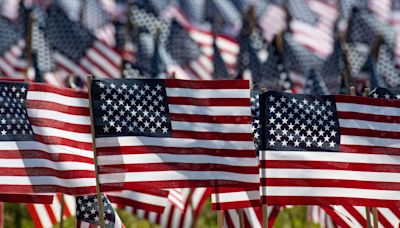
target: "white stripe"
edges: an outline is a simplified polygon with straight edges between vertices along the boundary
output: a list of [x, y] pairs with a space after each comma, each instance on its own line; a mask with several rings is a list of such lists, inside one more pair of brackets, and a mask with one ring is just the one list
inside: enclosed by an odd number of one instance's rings
[[53, 227], [53, 225], [47, 211], [45, 207], [45, 205], [39, 204], [33, 204], [34, 207], [40, 221], [41, 225], [45, 228], [49, 228]]
[[[230, 218], [234, 226], [234, 228], [240, 228], [240, 224], [238, 212], [235, 210], [227, 210], [229, 218]], [[229, 219], [227, 218], [223, 219], [225, 220]]]
[[172, 104], [168, 105], [170, 113], [178, 113], [198, 115], [219, 116], [251, 116], [251, 110], [249, 106], [243, 107], [232, 107], [226, 106], [228, 107], [218, 106], [206, 106], [184, 105], [170, 105]]
[[57, 223], [58, 222], [60, 221], [61, 213], [61, 203], [58, 198], [59, 197], [54, 197], [53, 202], [50, 206], [51, 206], [51, 209], [53, 214], [56, 219]]
[[[56, 162], [45, 159], [31, 159], [25, 158], [27, 159], [0, 159], [0, 167], [7, 168], [40, 168], [44, 167], [49, 168], [60, 171], [68, 171], [79, 170], [94, 171], [94, 166], [95, 165], [86, 163], [73, 161], [75, 162]], [[8, 175], [4, 172], [4, 176]]]
[[166, 90], [168, 98], [169, 97], [180, 97], [201, 98], [250, 98], [250, 90], [248, 89], [199, 89], [177, 88], [168, 88], [167, 86]]
[[396, 132], [400, 132], [400, 124], [398, 123], [390, 123], [378, 122], [361, 120], [353, 119], [339, 119], [339, 126], [342, 127], [351, 128], [364, 129], [368, 129], [382, 131]]
[[163, 171], [141, 172], [129, 172], [117, 173], [101, 174], [100, 179], [102, 184], [112, 183], [131, 182], [163, 181], [186, 180], [223, 180], [238, 181], [248, 183], [259, 183], [259, 179], [257, 175], [251, 174], [240, 174], [228, 172], [211, 171]]
[[338, 112], [351, 112], [368, 114], [373, 115], [394, 116], [400, 116], [400, 108], [381, 106], [377, 106], [360, 104], [350, 103], [342, 103], [338, 102], [337, 101], [336, 106]]
[[212, 132], [233, 133], [252, 133], [252, 130], [250, 124], [226, 124], [212, 123], [190, 122], [175, 121], [171, 121], [172, 129], [177, 130], [195, 131], [198, 132]]
[[115, 66], [113, 65], [107, 60], [102, 56], [97, 53], [93, 50], [89, 50], [88, 52], [87, 50], [87, 58], [92, 60], [93, 62], [98, 63], [95, 65], [99, 65], [106, 76], [111, 77], [109, 76], [116, 78], [119, 76], [119, 69]]
[[161, 153], [137, 154], [108, 155], [98, 156], [99, 165], [107, 165], [130, 164], [137, 164], [168, 163], [176, 163], [209, 164], [217, 164], [235, 166], [257, 166], [257, 162], [256, 157], [252, 158], [216, 156], [196, 154], [197, 155], [173, 154], [168, 154], [159, 152]]
[[398, 227], [400, 223], [400, 219], [389, 209], [387, 208], [377, 208], [380, 213], [390, 222], [388, 223], [391, 223], [393, 227]]
[[186, 148], [184, 147], [193, 148], [199, 148], [222, 149], [254, 150], [254, 146], [253, 142], [249, 141], [233, 141], [211, 140], [190, 139], [178, 138], [157, 138], [156, 140], [152, 137], [128, 136], [122, 136], [119, 137], [96, 138], [96, 144], [98, 148], [102, 147], [127, 146], [152, 146], [173, 147]]
[[385, 182], [400, 183], [400, 173], [380, 172], [357, 171], [339, 170], [312, 169], [298, 169], [290, 168], [292, 169], [275, 168], [265, 169], [260, 169], [260, 176], [270, 178], [305, 179], [309, 179], [332, 180], [341, 180], [362, 181], [381, 182]]
[[14, 69], [0, 57], [0, 69], [4, 71], [6, 75], [6, 76], [10, 77], [14, 72]]
[[90, 125], [90, 117], [88, 116], [82, 116], [69, 114], [51, 110], [38, 109], [34, 109], [31, 108], [27, 109], [29, 118], [33, 118], [50, 119], [59, 121], [67, 123], [85, 125]]
[[55, 60], [58, 64], [62, 65], [62, 67], [66, 68], [70, 71], [82, 77], [86, 76], [87, 74], [82, 68], [75, 63], [70, 60], [62, 55], [62, 54], [55, 52], [53, 55], [53, 56]]
[[[258, 217], [257, 216], [256, 212], [255, 212], [254, 208], [247, 208], [243, 209], [244, 213], [247, 217], [248, 218], [250, 223], [253, 228], [262, 228], [262, 226]], [[268, 217], [272, 211], [273, 207], [269, 206], [271, 207], [267, 207], [267, 211]]]
[[124, 198], [147, 204], [150, 204], [158, 206], [165, 206], [167, 202], [167, 198], [151, 194], [149, 194], [141, 192], [126, 190], [119, 192], [110, 192], [106, 194], [108, 195], [123, 198]]
[[400, 139], [393, 139], [383, 138], [373, 137], [359, 136], [355, 136], [341, 135], [340, 139], [340, 143], [343, 145], [350, 145], [371, 146], [377, 146], [395, 148], [400, 148]]
[[49, 145], [34, 141], [2, 141], [4, 142], [0, 142], [0, 149], [3, 150], [13, 150], [17, 151], [30, 150], [39, 150], [54, 155], [63, 154], [76, 155], [89, 158], [93, 158], [93, 151], [89, 150], [85, 150], [73, 147], [71, 147], [63, 145]]
[[95, 65], [90, 62], [86, 57], [85, 57], [80, 60], [80, 65], [84, 67], [86, 71], [87, 71], [91, 74], [96, 76], [97, 77], [104, 78], [108, 78], [107, 73], [101, 70]]
[[350, 214], [344, 207], [339, 205], [334, 205], [333, 208], [336, 214], [351, 227], [364, 227], [353, 217], [354, 216]]
[[63, 95], [51, 92], [30, 91], [27, 94], [27, 101], [31, 100], [46, 101], [57, 103], [61, 105], [79, 107], [89, 108], [89, 103], [88, 99], [82, 98], [77, 98]]
[[300, 161], [313, 161], [336, 162], [364, 163], [374, 164], [393, 165], [400, 165], [400, 156], [393, 155], [379, 154], [368, 154], [352, 153], [330, 152], [299, 151], [262, 151], [261, 156], [261, 160]]
[[356, 188], [346, 188], [324, 187], [290, 187], [286, 186], [282, 187], [273, 187], [261, 187], [261, 192], [268, 192], [268, 196], [302, 196], [309, 197], [307, 196], [318, 197], [340, 197], [364, 199], [389, 200], [398, 200], [400, 196], [400, 191], [380, 190], [371, 190]]
[[255, 191], [244, 191], [236, 192], [218, 193], [212, 194], [211, 198], [213, 203], [224, 203], [233, 202], [244, 201], [257, 200], [260, 198], [259, 191], [257, 190]]
[[65, 204], [72, 216], [74, 216], [76, 212], [76, 204], [75, 197], [73, 196], [68, 195], [64, 194], [63, 193], [64, 201]]
[[60, 186], [69, 188], [78, 187], [92, 187], [96, 185], [95, 180], [95, 178], [84, 178], [64, 179], [60, 178], [51, 176], [0, 176], [1, 185], [17, 185], [15, 186], [24, 185], [43, 185]]
[[211, 74], [204, 69], [197, 61], [191, 61], [190, 64], [189, 64], [193, 72], [202, 79], [204, 80], [207, 79], [212, 79], [212, 78]]
[[81, 133], [58, 129], [57, 128], [45, 127], [40, 127], [32, 126], [32, 131], [33, 129], [34, 134], [44, 136], [54, 137], [58, 137], [75, 141], [79, 142], [90, 143], [92, 142], [92, 135], [89, 133]]

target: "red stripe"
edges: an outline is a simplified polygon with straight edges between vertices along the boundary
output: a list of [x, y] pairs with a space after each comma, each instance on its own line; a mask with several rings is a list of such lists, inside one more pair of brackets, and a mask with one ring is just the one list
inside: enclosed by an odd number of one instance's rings
[[112, 195], [107, 195], [108, 198], [111, 202], [119, 204], [123, 204], [125, 206], [129, 206], [133, 207], [137, 209], [143, 209], [141, 210], [151, 211], [155, 212], [162, 213], [164, 209], [164, 206], [161, 206], [147, 203], [138, 201], [132, 199], [120, 197]]
[[56, 185], [7, 185], [1, 184], [0, 187], [0, 192], [7, 193], [23, 192], [27, 194], [33, 193], [34, 194], [38, 192], [45, 193], [63, 192], [63, 193], [71, 195], [79, 195], [96, 194], [96, 186], [80, 187], [64, 187]]
[[3, 176], [28, 176], [32, 177], [37, 176], [49, 176], [56, 177], [64, 179], [85, 178], [93, 178], [95, 177], [95, 173], [94, 171], [84, 170], [69, 170], [63, 171], [57, 170], [50, 168], [37, 167], [27, 168], [4, 168], [0, 167], [0, 177]]
[[321, 206], [324, 210], [331, 218], [333, 222], [336, 226], [337, 225], [342, 228], [350, 228], [350, 227], [338, 214], [332, 207], [328, 206]]
[[340, 145], [340, 146], [339, 150], [342, 152], [354, 153], [358, 153], [363, 154], [363, 153], [368, 154], [378, 154], [395, 155], [399, 155], [400, 153], [400, 149], [398, 148], [383, 147], [371, 146], [350, 145]]
[[30, 121], [32, 125], [39, 127], [49, 127], [64, 130], [69, 131], [73, 133], [86, 133], [91, 134], [91, 129], [90, 125], [86, 125], [74, 124], [64, 122], [51, 119], [41, 118], [29, 118]]
[[266, 196], [268, 197], [263, 196], [262, 198], [263, 202], [273, 205], [337, 205], [339, 201], [340, 203], [345, 204], [357, 206], [383, 207], [400, 207], [400, 201], [398, 200], [369, 199], [359, 198], [334, 197], [316, 197], [294, 196]]
[[396, 139], [400, 139], [400, 132], [389, 131], [385, 131], [368, 129], [348, 128], [341, 127], [340, 130], [341, 135], [361, 136], [370, 137], [383, 138]]
[[52, 223], [52, 224], [56, 224], [57, 222], [57, 218], [56, 220], [55, 215], [52, 208], [51, 209], [51, 205], [47, 204], [45, 204], [44, 207], [47, 212], [48, 215]]
[[[72, 214], [69, 207], [68, 206], [65, 201], [65, 199], [63, 196], [63, 195], [59, 193], [57, 194], [56, 195], [56, 196], [61, 206], [62, 201], [63, 203], [64, 215], [62, 216], [69, 217], [72, 215]], [[63, 197], [64, 199], [64, 200], [63, 201]]]
[[313, 169], [336, 170], [360, 171], [373, 172], [385, 172], [400, 173], [400, 165], [386, 164], [357, 163], [349, 162], [338, 162], [316, 161], [305, 161], [275, 160], [263, 160], [259, 162], [261, 167], [272, 168], [278, 168], [301, 169]]
[[213, 203], [212, 205], [212, 209], [215, 210], [224, 210], [233, 209], [244, 208], [260, 206], [260, 201], [258, 200], [248, 200], [244, 201], [227, 202]]
[[2, 159], [23, 159], [36, 158], [45, 159], [56, 162], [61, 161], [65, 162], [72, 161], [84, 162], [85, 163], [93, 164], [93, 158], [84, 157], [79, 155], [75, 155], [59, 153], [49, 153], [44, 151], [36, 150], [1, 150], [0, 157]]
[[209, 132], [200, 132], [192, 131], [174, 130], [172, 136], [174, 138], [183, 138], [196, 139], [213, 140], [217, 140], [238, 141], [252, 141], [253, 139], [253, 134], [249, 133], [229, 133]]
[[186, 105], [207, 106], [239, 106], [250, 107], [250, 99], [248, 98], [233, 98], [235, 99], [229, 98], [200, 98], [178, 97], [168, 97], [168, 104], [182, 105]]
[[77, 107], [69, 106], [66, 104], [54, 103], [56, 102], [43, 101], [27, 100], [26, 105], [27, 109], [40, 109], [56, 111], [68, 114], [74, 115], [89, 116], [89, 107]]
[[28, 204], [26, 205], [29, 213], [36, 228], [37, 227], [43, 227], [43, 224], [42, 224], [38, 214], [37, 213], [35, 208], [33, 204]]
[[168, 88], [180, 88], [201, 89], [249, 89], [249, 81], [247, 80], [204, 80], [198, 81], [194, 80], [185, 80], [169, 79], [165, 79], [165, 86]]
[[378, 218], [379, 224], [380, 222], [383, 226], [384, 227], [391, 227], [392, 225], [382, 213], [377, 209], [378, 213]]
[[234, 166], [217, 164], [209, 163], [204, 163], [200, 164], [196, 163], [186, 163], [183, 159], [180, 163], [167, 162], [159, 163], [131, 164], [105, 165], [99, 165], [99, 173], [102, 174], [118, 173], [127, 172], [135, 172], [139, 173], [143, 172], [160, 171], [174, 171], [172, 170], [181, 171], [196, 171], [204, 173], [212, 171], [230, 172], [237, 174], [258, 174], [258, 169], [255, 167], [243, 166]]
[[[109, 63], [114, 66], [115, 69], [119, 69], [120, 67], [120, 62], [114, 62], [113, 58], [109, 56], [107, 52], [103, 52], [101, 49], [96, 47], [96, 45], [93, 45], [92, 50], [93, 50], [101, 56]], [[112, 54], [113, 54], [120, 57], [120, 60], [122, 60], [121, 54], [122, 53], [118, 52], [108, 45], [106, 43], [102, 42], [98, 42], [98, 43], [102, 43], [98, 46], [103, 46], [108, 52], [112, 52]]]
[[365, 97], [358, 96], [340, 95], [335, 95], [336, 103], [342, 103], [357, 104], [368, 105], [386, 107], [391, 107], [400, 108], [400, 101], [396, 100], [388, 99], [381, 99]]
[[218, 156], [241, 157], [255, 157], [255, 150], [244, 150], [222, 149], [195, 148], [166, 147], [158, 146], [125, 146], [123, 147], [102, 147], [97, 149], [98, 156], [109, 155], [133, 154], [162, 153], [176, 154], [199, 155], [210, 155]]
[[[99, 65], [100, 64], [96, 62], [91, 58], [90, 58], [87, 56], [86, 55], [84, 59], [88, 61], [92, 66], [85, 66], [82, 64], [80, 65], [89, 71], [90, 73], [95, 75], [98, 77], [103, 77], [103, 76], [107, 78], [112, 78], [109, 74], [109, 73], [103, 66]], [[95, 67], [96, 68], [104, 75], [96, 75], [97, 73], [94, 72]], [[83, 59], [79, 60], [82, 61]], [[93, 48], [92, 50], [94, 50]]]
[[[326, 187], [349, 188], [363, 189], [378, 190], [400, 190], [400, 183], [387, 182], [379, 181], [381, 182], [365, 181], [349, 180], [327, 179], [306, 179], [296, 178], [298, 179], [290, 178], [267, 178], [266, 180], [267, 186], [279, 186], [302, 187]], [[353, 189], [348, 191], [354, 191]]]
[[[217, 185], [221, 186], [234, 187], [241, 186], [245, 185], [250, 188], [256, 188], [260, 185], [257, 183], [251, 183], [238, 181], [228, 180], [219, 180], [212, 179], [208, 180], [176, 180], [172, 181], [168, 180], [162, 181], [157, 181], [135, 182], [129, 182], [113, 183], [107, 184], [105, 183], [101, 184], [102, 191], [109, 191], [132, 190], [139, 190], [151, 188], [188, 188], [203, 187], [207, 187], [211, 185]], [[1, 184], [0, 186], [0, 192], [1, 190]]]
[[359, 224], [366, 224], [366, 219], [356, 210], [355, 209], [353, 206], [344, 205], [345, 210], [349, 212], [352, 216], [353, 217], [356, 219]]
[[81, 91], [74, 89], [63, 88], [54, 86], [48, 84], [31, 82], [29, 84], [29, 90], [31, 91], [46, 92], [53, 93], [65, 96], [76, 98], [84, 98], [88, 99], [88, 95], [87, 92]]
[[28, 203], [47, 204], [51, 204], [53, 201], [53, 195], [45, 195], [25, 194], [15, 194], [9, 193], [11, 194], [0, 194], [0, 201], [3, 202], [23, 203]]
[[393, 123], [399, 123], [400, 121], [400, 116], [394, 116], [382, 115], [378, 115], [373, 113], [369, 114], [352, 112], [345, 112], [339, 111], [341, 112], [337, 112], [338, 114], [339, 119], [352, 119], [370, 121], [376, 122]]
[[87, 150], [91, 150], [92, 146], [91, 145], [93, 144], [89, 143], [81, 142], [73, 140], [52, 136], [45, 136], [35, 135], [35, 140], [42, 143], [49, 145], [61, 145], [68, 146], [79, 149]]
[[219, 123], [244, 124], [250, 124], [251, 122], [251, 116], [218, 116], [198, 115], [188, 114], [170, 113], [170, 117], [172, 121], [179, 121], [192, 122], [213, 123]]

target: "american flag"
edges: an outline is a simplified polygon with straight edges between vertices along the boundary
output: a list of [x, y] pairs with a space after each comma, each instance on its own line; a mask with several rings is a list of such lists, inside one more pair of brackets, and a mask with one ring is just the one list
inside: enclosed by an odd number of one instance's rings
[[118, 192], [107, 192], [107, 196], [112, 203], [128, 206], [134, 207], [134, 208], [143, 210], [156, 212], [161, 213], [163, 212], [168, 200], [168, 191], [160, 189], [147, 189], [143, 190], [137, 191], [125, 190]]
[[272, 41], [274, 36], [279, 33], [285, 30], [287, 26], [287, 15], [285, 11], [281, 5], [275, 4], [270, 3], [265, 10], [258, 20], [258, 24], [262, 29], [264, 38], [268, 41], [270, 42]]
[[11, 82], [4, 81], [0, 83], [0, 89], [2, 96], [0, 100], [0, 149], [7, 152], [1, 155], [1, 171], [2, 169], [0, 192], [5, 193], [46, 193], [63, 192], [69, 194], [82, 194], [95, 192], [95, 184], [93, 158], [93, 153], [91, 147], [91, 140], [90, 123], [87, 93], [64, 89], [38, 83]]
[[50, 193], [36, 194], [13, 194], [5, 193], [7, 194], [0, 193], [0, 202], [5, 202], [22, 203], [26, 203], [45, 204], [51, 204], [53, 201], [53, 195], [55, 195]]
[[213, 49], [213, 78], [216, 79], [229, 79], [229, 73], [221, 54], [219, 49], [216, 43], [216, 40], [214, 36]]
[[[333, 205], [329, 206], [322, 206], [326, 213], [326, 214], [330, 216], [332, 220], [336, 225], [336, 227], [350, 228], [355, 227], [366, 227], [367, 221], [367, 217], [366, 208], [361, 206], [339, 205]], [[400, 210], [396, 207], [392, 207], [386, 208], [380, 207], [377, 208], [378, 214], [378, 227], [399, 227], [400, 223]], [[372, 209], [369, 212], [371, 221], [373, 217]]]
[[397, 176], [398, 156], [396, 155], [398, 150], [397, 117], [400, 112], [400, 103], [395, 100], [377, 99], [361, 97], [339, 95], [333, 96], [319, 96], [281, 93], [272, 91], [260, 95], [260, 107], [262, 131], [261, 172], [261, 193], [263, 201], [272, 204], [287, 204], [291, 205], [306, 204], [332, 204], [345, 203], [355, 205], [380, 206], [399, 206]]
[[370, 92], [369, 97], [377, 98], [388, 99], [400, 99], [400, 90], [398, 89], [391, 89], [378, 87], [374, 89]]
[[[100, 222], [97, 197], [96, 195], [86, 195], [84, 196], [80, 196], [76, 197], [76, 211], [77, 227], [82, 228], [95, 228], [99, 227]], [[106, 195], [102, 194], [102, 200], [104, 212], [104, 219], [105, 227], [110, 228], [121, 228], [125, 227], [121, 220], [108, 199]]]
[[97, 39], [85, 28], [77, 22], [71, 21], [61, 9], [56, 7], [50, 7], [48, 10], [48, 15], [46, 23], [45, 33], [51, 46], [54, 51], [53, 57], [57, 66], [70, 74], [76, 75], [85, 78], [88, 73], [99, 77], [114, 78], [120, 77], [120, 64], [122, 60], [120, 54], [110, 47]]
[[0, 73], [6, 77], [13, 78], [24, 79], [27, 66], [27, 62], [23, 57], [25, 46], [25, 42], [21, 32], [18, 32], [12, 22], [4, 18], [0, 17], [0, 30], [3, 31], [0, 35], [0, 41], [1, 39], [0, 48]]
[[[261, 207], [252, 207], [243, 209], [244, 227], [247, 228], [261, 228], [263, 223], [263, 215]], [[224, 227], [231, 228], [241, 228], [240, 220], [239, 215], [240, 217], [238, 210], [231, 209], [224, 211]], [[268, 206], [266, 216], [268, 216], [268, 227], [273, 227], [274, 224], [278, 216], [280, 210], [280, 206]]]
[[52, 204], [26, 204], [29, 213], [35, 226], [35, 227], [39, 227], [48, 228], [53, 227], [60, 222], [61, 214], [61, 209], [62, 201], [64, 206], [63, 211], [63, 220], [69, 217], [75, 215], [76, 206], [75, 201], [75, 197], [66, 195], [57, 194]]
[[198, 217], [204, 204], [208, 198], [210, 194], [210, 190], [206, 188], [194, 188], [192, 192], [189, 191], [191, 190], [187, 188], [182, 190], [183, 201], [185, 206], [183, 210], [175, 206], [171, 203], [167, 204], [166, 208], [162, 214], [153, 212], [150, 212], [130, 207], [124, 207], [127, 211], [133, 214], [142, 219], [146, 219], [153, 224], [157, 224], [163, 227], [170, 228], [174, 227], [179, 228], [191, 228], [195, 224]]
[[399, 58], [397, 54], [395, 58], [395, 56], [390, 48], [386, 43], [382, 43], [379, 48], [379, 53], [376, 65], [376, 69], [378, 77], [381, 77], [387, 85], [387, 87], [393, 88], [400, 87], [400, 78], [399, 74], [400, 72], [396, 65], [396, 60], [397, 62]]
[[328, 89], [320, 74], [317, 70], [312, 68], [308, 73], [304, 89], [304, 93], [308, 94], [321, 95], [328, 95], [329, 93]]
[[255, 156], [251, 127], [250, 94], [248, 81], [243, 80], [221, 81], [191, 81], [170, 79], [126, 80], [95, 79], [92, 84], [93, 105], [96, 133], [96, 144], [99, 156], [100, 176], [103, 190], [142, 188], [165, 188], [211, 186], [238, 186], [239, 184], [258, 185], [258, 165]]

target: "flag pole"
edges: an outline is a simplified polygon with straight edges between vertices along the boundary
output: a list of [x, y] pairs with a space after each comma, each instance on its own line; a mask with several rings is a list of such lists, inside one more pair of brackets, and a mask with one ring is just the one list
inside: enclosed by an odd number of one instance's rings
[[243, 209], [242, 208], [238, 208], [240, 209], [237, 209], [237, 212], [239, 216], [240, 228], [245, 228], [244, 217]]
[[374, 207], [372, 208], [373, 218], [373, 224], [374, 228], [378, 228], [378, 212], [376, 207]]
[[61, 193], [60, 202], [60, 217], [59, 228], [64, 228], [64, 195], [65, 194]]
[[195, 209], [194, 209], [192, 200], [194, 189], [192, 188], [190, 188], [190, 190], [188, 198], [188, 204], [190, 211], [192, 215], [192, 223], [191, 228], [195, 228], [196, 227], [197, 217], [196, 215], [195, 217]]
[[105, 227], [104, 218], [104, 210], [103, 206], [102, 195], [100, 187], [100, 180], [99, 176], [98, 159], [96, 146], [96, 142], [95, 131], [93, 114], [92, 97], [92, 84], [93, 76], [91, 75], [87, 75], [88, 88], [89, 102], [90, 115], [91, 125], [92, 145], [92, 149], [94, 153], [95, 172], [96, 182], [97, 200], [99, 212], [100, 227], [103, 228]]
[[[262, 227], [264, 228], [268, 228], [268, 206], [265, 202], [264, 204], [264, 200], [263, 199], [262, 206]], [[264, 88], [260, 88], [260, 94], [264, 93], [268, 91], [267, 88], [263, 87]], [[262, 180], [265, 180], [266, 177], [262, 177]], [[263, 153], [260, 153], [260, 155], [261, 157]], [[277, 36], [275, 36], [275, 39], [277, 39]], [[261, 160], [261, 159], [262, 158], [258, 159]], [[261, 174], [262, 175], [263, 171]], [[264, 184], [263, 186], [265, 186]], [[276, 40], [275, 41], [276, 43]], [[266, 194], [265, 195], [266, 197]]]
[[[366, 216], [367, 228], [371, 228], [371, 223], [370, 212], [370, 208], [366, 206], [365, 208]], [[349, 89], [350, 95], [352, 96], [356, 96], [356, 90], [354, 86], [351, 86]], [[368, 90], [369, 92], [369, 88], [365, 88], [364, 91], [365, 94]]]
[[29, 74], [29, 68], [31, 67], [32, 63], [32, 35], [33, 29], [34, 17], [32, 11], [30, 11], [29, 14], [28, 24], [28, 28], [26, 36], [25, 52], [26, 54], [26, 68], [24, 74], [26, 80], [29, 81], [28, 72]]
[[223, 210], [217, 210], [217, 220], [218, 228], [223, 228]]

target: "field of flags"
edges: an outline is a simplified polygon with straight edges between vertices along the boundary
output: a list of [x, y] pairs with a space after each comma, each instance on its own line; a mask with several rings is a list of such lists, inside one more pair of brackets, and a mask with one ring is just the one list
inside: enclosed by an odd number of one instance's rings
[[[218, 227], [240, 228], [251, 227], [279, 227], [278, 216], [300, 205], [306, 210], [303, 223], [324, 227], [400, 227], [400, 1], [396, 0], [0, 0], [0, 202], [18, 203], [27, 209], [35, 227], [66, 227], [65, 220], [74, 216], [76, 227], [126, 227], [117, 211], [148, 221], [150, 227], [186, 228], [199, 227], [198, 221], [205, 206], [210, 206]], [[0, 227], [3, 227], [5, 213], [0, 203]]]

